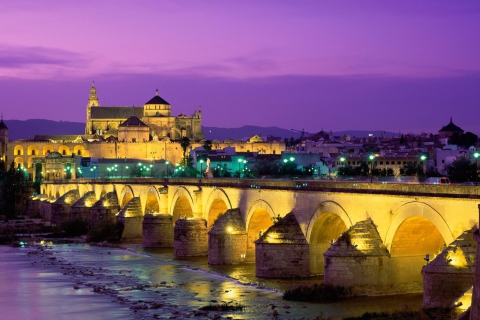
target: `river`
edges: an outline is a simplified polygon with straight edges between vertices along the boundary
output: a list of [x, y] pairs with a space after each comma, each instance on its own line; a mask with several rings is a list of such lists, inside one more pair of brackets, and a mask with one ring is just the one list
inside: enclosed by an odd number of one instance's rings
[[[45, 243], [19, 248], [0, 246], [0, 314], [7, 319], [31, 319], [35, 320], [66, 319], [207, 319], [273, 319], [278, 312], [277, 319], [313, 319], [321, 315], [318, 319], [342, 319], [349, 316], [359, 316], [368, 311], [375, 312], [405, 310], [419, 310], [422, 306], [422, 294], [412, 294], [390, 296], [353, 298], [331, 303], [312, 303], [283, 301], [281, 292], [293, 284], [304, 282], [322, 282], [321, 277], [283, 280], [258, 278], [254, 276], [254, 265], [209, 266], [206, 256], [184, 259], [175, 258], [171, 249], [161, 249], [149, 250], [136, 246], [121, 248], [93, 246], [86, 244], [59, 244]], [[200, 307], [217, 304], [240, 305], [245, 307], [242, 311], [228, 312], [212, 311], [202, 314], [198, 311]]]

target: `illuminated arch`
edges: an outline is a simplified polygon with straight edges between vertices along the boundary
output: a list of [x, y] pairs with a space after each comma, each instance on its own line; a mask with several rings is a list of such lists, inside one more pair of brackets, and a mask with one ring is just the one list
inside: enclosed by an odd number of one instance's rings
[[223, 189], [214, 189], [210, 194], [206, 203], [204, 214], [204, 219], [206, 219], [208, 228], [212, 228], [213, 224], [218, 218], [221, 215], [227, 210], [232, 208], [231, 202], [226, 193]]
[[427, 226], [427, 221], [431, 223], [436, 228], [443, 239], [445, 244], [451, 243], [454, 239], [453, 235], [448, 225], [442, 216], [433, 208], [428, 204], [414, 201], [416, 202], [411, 202], [404, 205], [398, 209], [386, 234], [384, 243], [389, 251], [391, 251], [394, 238], [397, 233], [402, 225], [405, 221], [410, 222], [414, 222], [411, 220], [406, 220], [412, 217], [421, 217], [426, 219], [417, 219], [416, 223], [420, 223], [422, 225]]
[[45, 156], [49, 153], [54, 151], [54, 149], [52, 145], [46, 145], [44, 146], [42, 151], [44, 156]]
[[24, 155], [24, 150], [23, 146], [19, 145], [16, 145], [14, 148], [14, 155], [17, 156]]
[[29, 145], [27, 151], [27, 155], [35, 156], [39, 156], [40, 155], [39, 150], [39, 148], [35, 145]]
[[29, 157], [27, 160], [27, 168], [32, 168], [33, 166], [33, 161], [34, 157]]
[[145, 200], [145, 209], [144, 214], [151, 213], [160, 213], [160, 196], [158, 190], [154, 187], [152, 186], [148, 188], [148, 189]]
[[193, 217], [194, 200], [192, 196], [188, 190], [184, 187], [178, 187], [173, 196], [171, 203], [169, 207], [171, 211], [170, 213], [172, 216], [172, 221], [175, 222], [180, 216]]
[[134, 197], [134, 193], [132, 188], [128, 185], [127, 185], [125, 186], [124, 186], [120, 194], [119, 201], [120, 199], [119, 204], [121, 208], [124, 208], [130, 200]]
[[63, 156], [67, 156], [71, 155], [71, 152], [69, 147], [65, 145], [61, 145], [59, 146], [57, 151]]
[[325, 201], [318, 205], [311, 218], [307, 227], [307, 235], [306, 237], [309, 244], [309, 252], [310, 274], [324, 274], [324, 254], [330, 247], [330, 241], [335, 240], [352, 225], [352, 223], [347, 213], [338, 203], [331, 201]]
[[81, 156], [85, 156], [85, 147], [82, 145], [76, 145], [73, 150], [74, 154], [77, 155]]
[[273, 225], [273, 218], [276, 216], [270, 204], [263, 200], [256, 200], [253, 204], [248, 211], [246, 219], [247, 241], [247, 250], [245, 260], [247, 262], [255, 262], [255, 246], [254, 242], [260, 237], [261, 233], [265, 232], [267, 229]]
[[321, 214], [325, 213], [332, 213], [337, 215], [343, 222], [346, 226], [348, 230], [353, 224], [349, 216], [342, 206], [336, 202], [332, 201], [324, 201], [318, 205], [311, 218], [307, 227], [306, 234], [306, 238], [308, 242], [310, 242], [311, 234], [315, 223]]
[[16, 168], [22, 167], [24, 166], [23, 159], [22, 157], [15, 157], [14, 162], [15, 169]]

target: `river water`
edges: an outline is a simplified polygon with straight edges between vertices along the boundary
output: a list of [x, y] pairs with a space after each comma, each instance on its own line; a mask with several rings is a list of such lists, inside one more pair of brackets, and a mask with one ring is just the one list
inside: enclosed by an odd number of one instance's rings
[[[36, 320], [65, 319], [218, 319], [274, 319], [277, 312], [277, 319], [314, 319], [322, 314], [324, 319], [342, 319], [349, 316], [359, 316], [368, 311], [375, 312], [405, 310], [419, 310], [422, 306], [422, 294], [414, 294], [391, 296], [354, 298], [332, 303], [312, 303], [284, 301], [281, 292], [293, 284], [304, 282], [322, 282], [321, 277], [283, 280], [258, 278], [254, 276], [254, 265], [222, 266], [210, 266], [206, 257], [182, 259], [175, 258], [171, 249], [146, 250], [135, 246], [124, 248], [101, 247], [84, 244], [61, 244], [55, 245], [46, 243], [20, 248], [0, 246], [0, 319], [32, 319]], [[229, 312], [211, 311], [200, 314], [198, 308], [212, 304], [245, 305], [243, 311]]]

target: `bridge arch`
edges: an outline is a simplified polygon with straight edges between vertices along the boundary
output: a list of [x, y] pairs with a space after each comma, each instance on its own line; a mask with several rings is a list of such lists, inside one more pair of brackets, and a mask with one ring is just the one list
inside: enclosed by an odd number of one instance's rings
[[306, 238], [309, 243], [310, 274], [324, 274], [324, 258], [323, 254], [327, 251], [330, 246], [330, 241], [335, 240], [344, 232], [348, 230], [352, 226], [352, 222], [349, 216], [342, 206], [336, 202], [332, 201], [324, 201], [319, 204], [315, 210], [308, 224], [306, 234]]
[[247, 250], [245, 260], [247, 262], [255, 262], [255, 246], [254, 242], [260, 237], [261, 233], [265, 232], [269, 227], [273, 225], [273, 218], [275, 217], [275, 213], [270, 204], [263, 200], [259, 199], [254, 202], [248, 211], [245, 221], [246, 221], [247, 239]]
[[[134, 196], [134, 193], [132, 187], [129, 185], [125, 185], [122, 189], [121, 194], [120, 192], [119, 203], [121, 208], [123, 209]], [[100, 196], [103, 197], [103, 195]]]
[[428, 204], [416, 201], [412, 201], [403, 205], [398, 209], [386, 234], [384, 242], [390, 253], [390, 271], [398, 283], [409, 282], [418, 283], [418, 290], [422, 290], [422, 277], [421, 272], [422, 268], [425, 264], [425, 260], [427, 253], [432, 260], [443, 248], [454, 240], [452, 233], [443, 217], [432, 207]]
[[145, 207], [144, 214], [148, 214], [149, 213], [153, 214], [156, 213], [160, 213], [160, 196], [158, 191], [154, 186], [150, 186], [147, 191], [146, 193], [145, 202]]
[[[428, 241], [431, 242], [434, 238], [439, 241], [440, 236], [442, 239], [442, 245], [451, 243], [454, 239], [453, 235], [447, 223], [437, 210], [429, 205], [418, 201], [414, 201], [403, 205], [397, 211], [386, 234], [384, 243], [389, 251], [396, 250], [393, 245], [395, 242], [398, 246], [398, 243], [403, 236], [407, 236], [413, 248], [412, 236], [416, 236], [420, 242], [422, 236], [426, 235], [432, 240]], [[418, 242], [415, 247], [420, 248]]]
[[225, 191], [217, 188], [212, 191], [208, 197], [206, 204], [205, 209], [203, 216], [207, 221], [207, 227], [210, 229], [218, 218], [229, 209], [232, 209], [231, 201]]
[[187, 188], [183, 187], [178, 187], [173, 196], [171, 204], [169, 207], [171, 211], [172, 221], [175, 225], [176, 220], [180, 217], [191, 218], [195, 215], [193, 215], [194, 202], [193, 198]]

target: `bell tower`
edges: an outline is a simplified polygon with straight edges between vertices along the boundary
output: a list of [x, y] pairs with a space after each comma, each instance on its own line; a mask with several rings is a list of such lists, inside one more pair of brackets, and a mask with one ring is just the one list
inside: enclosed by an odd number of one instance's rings
[[97, 93], [95, 88], [94, 81], [92, 81], [92, 86], [90, 89], [89, 98], [87, 106], [87, 112], [86, 123], [85, 134], [89, 134], [90, 133], [89, 126], [90, 128], [91, 109], [92, 107], [99, 106]]

